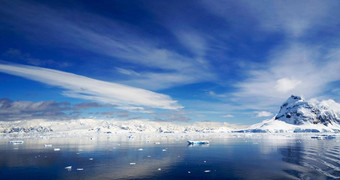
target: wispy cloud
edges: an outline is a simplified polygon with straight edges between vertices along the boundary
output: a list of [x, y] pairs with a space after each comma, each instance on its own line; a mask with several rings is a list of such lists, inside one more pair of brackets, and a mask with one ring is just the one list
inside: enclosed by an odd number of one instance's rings
[[65, 110], [69, 110], [70, 108], [70, 104], [66, 102], [56, 103], [58, 102], [52, 101], [41, 101], [37, 102], [25, 101], [13, 101], [9, 99], [5, 98], [1, 98], [3, 99], [0, 99], [0, 113], [1, 121], [24, 120], [34, 119], [34, 118], [59, 119], [66, 117]]
[[289, 46], [281, 47], [273, 51], [265, 68], [253, 70], [249, 70], [249, 78], [244, 81], [240, 82], [236, 85], [240, 90], [234, 94], [234, 101], [238, 101], [248, 105], [256, 104], [257, 108], [253, 106], [255, 109], [268, 107], [269, 106], [278, 105], [291, 94], [303, 95], [304, 97], [309, 98], [315, 97], [328, 90], [333, 87], [330, 86], [332, 82], [340, 80], [340, 71], [338, 67], [340, 67], [340, 50], [336, 48], [325, 50], [317, 46], [309, 46], [298, 44], [290, 44]]
[[[338, 10], [339, 6], [339, 3], [335, 1], [323, 1], [323, 2], [315, 0], [289, 1], [255, 1], [240, 0], [236, 1], [202, 1], [205, 7], [215, 14], [222, 17], [228, 22], [233, 22], [233, 25], [242, 25], [241, 23], [252, 21], [253, 25], [262, 30], [269, 32], [283, 33], [289, 38], [298, 38], [307, 34], [306, 31], [309, 31], [325, 27], [336, 24], [337, 20], [333, 18], [340, 14]], [[235, 22], [235, 19], [241, 19], [240, 22]], [[231, 9], [238, 9], [238, 11], [231, 11]]]
[[225, 114], [227, 115], [223, 115], [220, 117], [227, 118], [231, 118], [235, 117], [231, 114]]
[[256, 112], [256, 117], [268, 117], [274, 115], [270, 112], [264, 111], [258, 111], [260, 112]]
[[71, 64], [67, 62], [63, 62], [57, 61], [50, 59], [41, 59], [32, 57], [31, 54], [27, 53], [24, 53], [18, 49], [15, 49], [11, 48], [2, 54], [2, 57], [6, 59], [7, 60], [11, 60], [12, 62], [23, 63], [27, 63], [31, 65], [40, 66], [45, 66], [60, 67], [62, 68], [70, 66]]
[[[144, 70], [144, 73], [132, 73], [131, 69], [125, 72], [124, 68], [118, 69], [122, 73], [130, 73], [129, 80], [139, 86], [144, 88], [151, 84], [155, 84], [159, 82], [158, 76], [170, 77], [172, 81], [165, 81], [152, 89], [161, 89], [184, 84], [204, 81], [214, 78], [213, 73], [207, 65], [208, 62], [203, 60], [199, 57], [193, 57], [185, 55], [166, 47], [163, 41], [159, 41], [151, 35], [142, 32], [139, 27], [134, 26], [130, 24], [126, 24], [101, 16], [95, 14], [80, 12], [76, 10], [69, 11], [66, 9], [51, 8], [38, 3], [28, 3], [21, 1], [11, 1], [3, 4], [0, 8], [4, 21], [14, 27], [16, 31], [23, 31], [26, 35], [40, 43], [46, 43], [44, 39], [49, 39], [48, 45], [72, 49], [74, 48], [86, 50], [122, 63], [128, 63], [148, 69], [149, 71]], [[199, 35], [187, 34], [182, 41], [188, 42], [191, 49], [197, 50], [201, 49], [201, 45], [197, 45], [195, 41], [201, 41]]]
[[91, 100], [99, 102], [113, 104], [122, 107], [134, 107], [138, 106], [155, 108], [166, 109], [179, 109], [183, 107], [176, 102], [178, 101], [172, 100], [169, 96], [138, 88], [136, 88], [120, 84], [102, 81], [74, 74], [50, 69], [30, 66], [0, 64], [0, 72], [6, 73], [37, 81], [47, 84], [60, 87], [66, 89], [63, 93], [63, 95], [71, 97]]

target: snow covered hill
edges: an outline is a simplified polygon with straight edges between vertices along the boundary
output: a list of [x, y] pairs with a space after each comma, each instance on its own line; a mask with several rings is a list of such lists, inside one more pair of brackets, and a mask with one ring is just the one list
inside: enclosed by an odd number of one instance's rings
[[46, 136], [48, 135], [57, 136], [108, 134], [120, 134], [143, 133], [157, 134], [180, 133], [229, 133], [233, 132], [238, 133], [251, 133], [255, 132], [270, 133], [284, 133], [307, 132], [340, 132], [340, 105], [333, 100], [319, 101], [314, 100], [306, 101], [300, 97], [291, 95], [280, 108], [279, 113], [271, 119], [252, 125], [245, 129], [236, 129], [231, 125], [227, 123], [215, 122], [178, 123], [172, 122], [160, 122], [145, 120], [130, 120], [126, 121], [112, 120], [86, 119], [81, 119], [58, 121], [40, 120], [4, 121], [0, 121], [0, 135], [19, 136], [41, 135]]
[[185, 123], [160, 122], [144, 120], [130, 120], [126, 121], [110, 120], [88, 119], [76, 119], [78, 120], [60, 121], [34, 120], [26, 121], [0, 122], [0, 134], [20, 135], [36, 134], [53, 135], [57, 134], [61, 135], [100, 134], [115, 134], [138, 133], [215, 133], [230, 132], [236, 130], [226, 123], [210, 122], [198, 122], [190, 124]]
[[327, 100], [319, 102], [320, 101], [314, 100], [306, 101], [301, 97], [293, 95], [287, 99], [280, 108], [279, 112], [276, 116], [269, 120], [266, 120], [260, 123], [255, 124], [244, 130], [238, 132], [340, 132], [340, 105], [333, 100]]

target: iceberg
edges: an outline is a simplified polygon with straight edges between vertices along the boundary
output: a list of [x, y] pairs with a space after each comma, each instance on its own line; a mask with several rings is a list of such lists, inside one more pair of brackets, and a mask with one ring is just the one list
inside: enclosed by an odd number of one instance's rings
[[189, 145], [192, 144], [209, 144], [209, 141], [206, 140], [196, 141], [189, 140], [187, 141]]
[[16, 140], [14, 141], [10, 141], [10, 143], [14, 145], [19, 144], [23, 144], [25, 142], [21, 140]]

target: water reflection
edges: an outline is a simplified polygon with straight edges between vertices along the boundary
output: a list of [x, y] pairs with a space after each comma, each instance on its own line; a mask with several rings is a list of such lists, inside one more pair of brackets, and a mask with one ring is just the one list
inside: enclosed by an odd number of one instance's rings
[[[136, 136], [132, 137], [124, 136], [110, 137], [72, 138], [28, 139], [24, 139], [24, 144], [13, 145], [6, 139], [0, 139], [0, 179], [112, 179], [210, 179], [306, 179], [340, 179], [340, 154], [339, 137], [331, 140], [323, 140], [311, 139], [309, 135], [284, 135], [244, 134], [229, 134], [222, 136], [210, 136], [204, 135], [204, 139], [209, 139], [210, 144], [202, 145], [187, 145], [186, 140], [193, 138], [184, 136], [180, 137], [170, 136], [157, 138], [149, 136]], [[66, 170], [66, 166], [72, 166], [71, 172]], [[45, 147], [45, 144], [52, 144], [52, 147]], [[60, 148], [60, 151], [54, 151], [54, 148]]]

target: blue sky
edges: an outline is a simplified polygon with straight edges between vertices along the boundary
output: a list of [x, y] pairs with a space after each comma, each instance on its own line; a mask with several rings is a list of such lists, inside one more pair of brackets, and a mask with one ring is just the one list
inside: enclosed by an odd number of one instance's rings
[[277, 113], [282, 102], [292, 94], [299, 95], [307, 99], [311, 98], [340, 100], [340, 18], [340, 3], [336, 1], [204, 1], [76, 1], [23, 1], [10, 0], [1, 2], [0, 13], [0, 100], [0, 114], [3, 120], [10, 120], [42, 118], [52, 119], [91, 118], [111, 118], [124, 120], [142, 118], [159, 121], [218, 121], [241, 125], [252, 124], [271, 117]]

